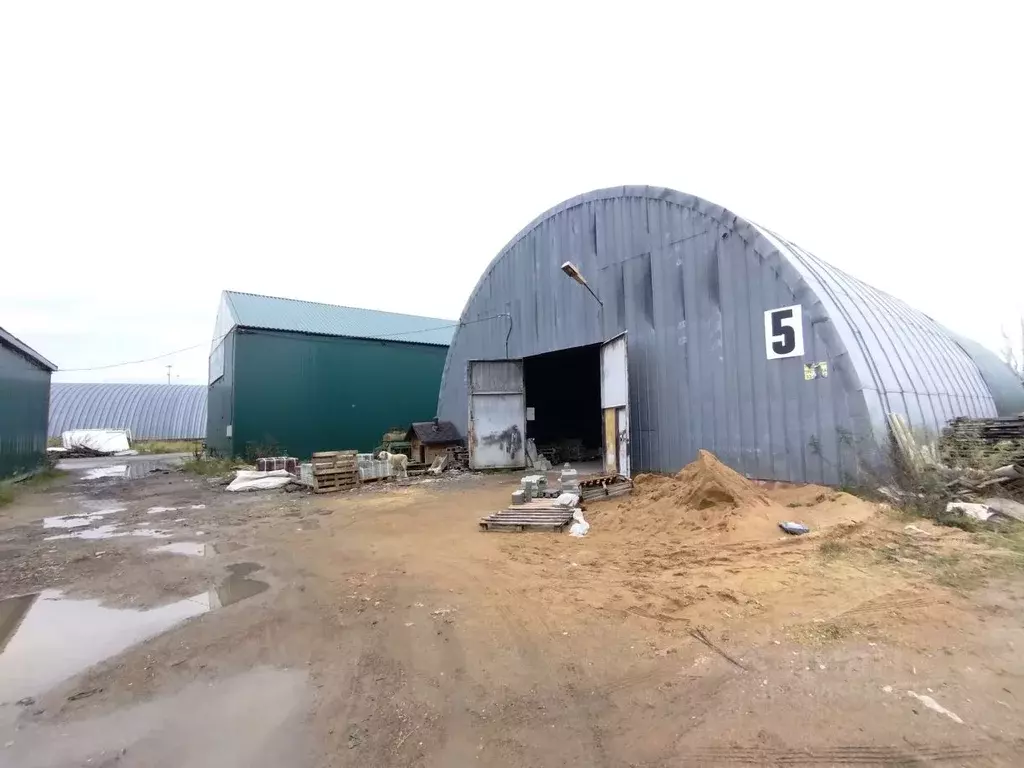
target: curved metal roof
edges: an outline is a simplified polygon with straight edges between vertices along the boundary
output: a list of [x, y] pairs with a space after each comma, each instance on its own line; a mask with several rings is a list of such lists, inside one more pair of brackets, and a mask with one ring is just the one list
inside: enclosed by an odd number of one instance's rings
[[[994, 416], [1000, 408], [995, 393], [1012, 373], [985, 349], [968, 352], [948, 330], [907, 304], [846, 274], [774, 233], [708, 201], [670, 189], [630, 185], [594, 191], [565, 201], [542, 214], [516, 235], [488, 265], [467, 302], [447, 357], [437, 412], [465, 432], [467, 360], [522, 357], [600, 342], [626, 331], [630, 349], [631, 456], [635, 467], [673, 471], [692, 459], [696, 447], [707, 447], [752, 477], [840, 482], [860, 467], [872, 441], [880, 450], [887, 434], [887, 413], [902, 413], [913, 430], [936, 431], [954, 416]], [[764, 352], [763, 313], [792, 304], [802, 304], [806, 355], [767, 364]], [[575, 262], [604, 301], [601, 308], [560, 273], [559, 265], [567, 259]], [[804, 384], [804, 362], [829, 361], [829, 377]]]
[[207, 418], [207, 388], [201, 385], [119, 384], [71, 384], [53, 383], [51, 387], [49, 429], [49, 436], [56, 437], [66, 430], [95, 428], [130, 429], [134, 440], [159, 440], [200, 439], [205, 438]]

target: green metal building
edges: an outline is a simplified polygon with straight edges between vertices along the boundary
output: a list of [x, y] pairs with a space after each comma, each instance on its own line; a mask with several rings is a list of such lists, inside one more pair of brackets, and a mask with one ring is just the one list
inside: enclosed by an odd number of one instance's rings
[[0, 327], [0, 479], [26, 474], [42, 466], [45, 462], [51, 375], [56, 366]]
[[214, 454], [228, 456], [289, 455], [305, 459], [317, 451], [356, 449], [365, 453], [378, 445], [384, 431], [434, 417], [440, 381], [455, 321], [225, 291], [222, 295], [209, 360], [207, 447]]

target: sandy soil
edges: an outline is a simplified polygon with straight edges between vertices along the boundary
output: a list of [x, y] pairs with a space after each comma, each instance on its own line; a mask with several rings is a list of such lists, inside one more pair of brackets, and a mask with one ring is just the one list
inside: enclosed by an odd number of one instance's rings
[[[237, 497], [176, 472], [133, 482], [74, 483], [22, 498], [0, 516], [0, 596], [56, 587], [115, 606], [155, 606], [195, 594], [224, 578], [233, 563], [256, 562], [267, 591], [196, 618], [71, 678], [26, 706], [0, 706], [0, 765], [337, 766], [1019, 765], [1024, 764], [1023, 578], [984, 537], [899, 519], [859, 499], [824, 488], [760, 486], [748, 497], [683, 508], [674, 503], [670, 480], [641, 481], [633, 498], [589, 504], [590, 536], [478, 532], [478, 517], [504, 506], [517, 477], [475, 476], [335, 496], [265, 493]], [[125, 505], [117, 520], [128, 528], [144, 523], [174, 531], [171, 541], [205, 539], [217, 552], [202, 559], [148, 552], [158, 541], [141, 538], [46, 541], [40, 518], [80, 510], [84, 503]], [[813, 533], [789, 538], [776, 527], [780, 518], [806, 522]], [[147, 515], [153, 506], [177, 507], [180, 511]], [[951, 710], [959, 722], [919, 698]]]

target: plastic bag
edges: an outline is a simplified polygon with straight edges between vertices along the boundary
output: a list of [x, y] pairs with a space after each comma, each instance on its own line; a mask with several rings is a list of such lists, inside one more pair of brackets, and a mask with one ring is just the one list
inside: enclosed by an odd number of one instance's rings
[[243, 470], [238, 470], [235, 478], [225, 489], [232, 492], [256, 490], [264, 490], [280, 488], [295, 480], [294, 476], [284, 470], [277, 470], [266, 472]]
[[569, 530], [569, 535], [576, 537], [582, 537], [587, 535], [591, 526], [584, 518], [582, 511], [578, 509], [573, 514], [573, 519], [574, 521]]

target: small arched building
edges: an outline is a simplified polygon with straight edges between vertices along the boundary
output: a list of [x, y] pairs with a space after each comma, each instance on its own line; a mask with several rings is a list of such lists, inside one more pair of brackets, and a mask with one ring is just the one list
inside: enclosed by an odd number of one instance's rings
[[539, 444], [569, 444], [604, 456], [606, 468], [623, 472], [676, 471], [706, 449], [751, 478], [837, 484], [857, 481], [885, 469], [889, 460], [887, 415], [899, 413], [916, 434], [934, 434], [955, 416], [988, 417], [1024, 411], [1024, 386], [991, 351], [956, 336], [924, 314], [846, 274], [772, 232], [707, 201], [674, 190], [636, 186], [599, 190], [568, 200], [536, 218], [491, 261], [468, 300], [448, 352], [439, 395], [438, 417], [453, 422], [467, 438], [474, 467], [524, 466], [526, 437]]

